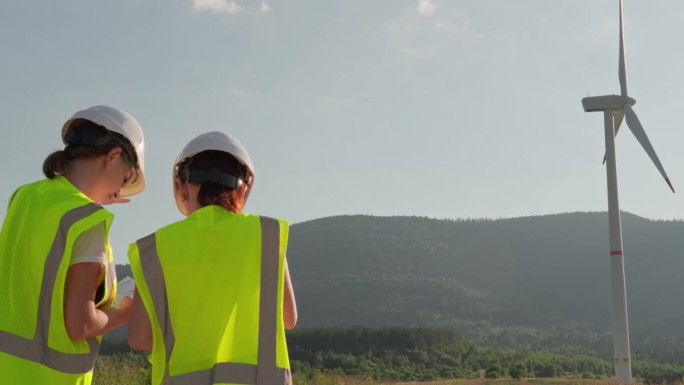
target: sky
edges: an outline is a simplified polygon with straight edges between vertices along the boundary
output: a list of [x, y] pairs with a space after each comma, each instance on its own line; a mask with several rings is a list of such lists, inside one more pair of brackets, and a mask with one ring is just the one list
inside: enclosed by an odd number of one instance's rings
[[[42, 178], [41, 165], [48, 153], [62, 148], [61, 125], [77, 110], [100, 104], [114, 105], [133, 114], [144, 128], [147, 189], [128, 204], [107, 206], [116, 216], [111, 235], [117, 263], [126, 263], [127, 244], [181, 218], [172, 196], [171, 168], [181, 148], [193, 137], [211, 130], [227, 131], [244, 143], [255, 165], [256, 181], [245, 211], [287, 219], [292, 224], [328, 216], [350, 214], [424, 216], [434, 218], [501, 218], [607, 209], [603, 114], [583, 112], [582, 97], [618, 93], [618, 0], [482, 0], [478, 1], [400, 0], [255, 1], [199, 0], [7, 0], [0, 2], [0, 161], [4, 177], [0, 187], [0, 201], [5, 202], [17, 186]], [[628, 86], [636, 112], [678, 193], [673, 195], [630, 131], [624, 125], [617, 136], [618, 181], [621, 209], [651, 219], [684, 219], [684, 137], [678, 112], [682, 109], [684, 18], [684, 2], [676, 0], [624, 1], [624, 12]], [[0, 218], [5, 218], [6, 206], [0, 203]]]

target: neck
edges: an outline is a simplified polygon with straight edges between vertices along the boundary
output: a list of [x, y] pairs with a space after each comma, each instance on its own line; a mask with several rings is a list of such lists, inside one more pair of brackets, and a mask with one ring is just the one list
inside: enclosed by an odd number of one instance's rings
[[101, 197], [102, 193], [98, 187], [98, 180], [100, 176], [100, 167], [96, 159], [90, 158], [92, 159], [77, 159], [73, 160], [67, 169], [62, 175], [74, 186], [96, 203], [102, 201]]

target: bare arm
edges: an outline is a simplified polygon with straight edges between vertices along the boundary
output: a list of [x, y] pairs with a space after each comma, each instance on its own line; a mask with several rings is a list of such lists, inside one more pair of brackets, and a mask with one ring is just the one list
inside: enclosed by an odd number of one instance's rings
[[64, 306], [65, 327], [70, 339], [75, 340], [102, 335], [127, 322], [130, 315], [131, 299], [126, 296], [118, 307], [105, 310], [98, 310], [95, 305], [95, 298], [97, 289], [104, 276], [105, 270], [104, 266], [98, 263], [85, 262], [72, 265], [67, 272]]
[[137, 350], [151, 350], [153, 343], [151, 324], [149, 317], [136, 287], [132, 307], [131, 315], [128, 328], [127, 340], [130, 347]]
[[285, 262], [284, 285], [283, 311], [284, 327], [289, 330], [293, 329], [297, 322], [298, 317], [296, 304], [294, 292], [291, 281], [288, 267], [286, 259]]

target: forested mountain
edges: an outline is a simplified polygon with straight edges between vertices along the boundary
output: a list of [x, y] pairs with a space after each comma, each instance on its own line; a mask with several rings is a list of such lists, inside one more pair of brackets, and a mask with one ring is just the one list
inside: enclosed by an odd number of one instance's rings
[[[288, 259], [297, 297], [301, 326], [368, 325], [396, 325], [445, 326], [476, 333], [480, 325], [525, 327], [546, 330], [569, 327], [601, 332], [610, 331], [610, 276], [607, 213], [570, 213], [564, 214], [494, 220], [439, 220], [417, 217], [340, 216], [320, 219], [293, 225], [291, 231]], [[627, 213], [622, 214], [630, 325], [634, 333], [684, 334], [684, 304], [678, 303], [679, 280], [684, 268], [684, 221], [653, 221]]]
[[[520, 343], [521, 336], [537, 343], [560, 346], [571, 340], [594, 353], [599, 345], [609, 356], [610, 306], [608, 224], [606, 213], [569, 213], [565, 214], [494, 220], [440, 220], [418, 217], [338, 216], [296, 224], [291, 227], [288, 259], [299, 308], [299, 327], [356, 325], [373, 326], [425, 326], [450, 328], [473, 340], [510, 346]], [[623, 226], [630, 326], [634, 337], [663, 347], [667, 344], [657, 337], [684, 335], [684, 307], [677, 295], [684, 266], [684, 221], [653, 221], [623, 212]], [[668, 342], [682, 349], [677, 339]]]

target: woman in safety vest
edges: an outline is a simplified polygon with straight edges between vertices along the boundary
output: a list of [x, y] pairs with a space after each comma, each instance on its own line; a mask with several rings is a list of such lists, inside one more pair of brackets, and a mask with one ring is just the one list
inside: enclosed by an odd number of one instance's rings
[[135, 349], [151, 350], [152, 384], [269, 384], [291, 384], [291, 377], [284, 330], [293, 328], [297, 320], [296, 305], [285, 257], [289, 230], [287, 221], [242, 213], [254, 180], [254, 167], [246, 150], [233, 136], [220, 132], [210, 132], [199, 136], [188, 143], [177, 158], [173, 168], [173, 188], [178, 208], [187, 218], [164, 227], [130, 245], [129, 256], [136, 287], [128, 330], [128, 343]]
[[125, 111], [107, 106], [95, 106], [75, 113], [63, 126], [62, 135], [65, 148], [49, 155], [42, 166], [46, 179], [21, 186], [12, 193], [0, 235], [0, 375], [2, 384], [46, 384], [55, 385], [90, 384], [101, 335], [128, 321], [132, 300], [127, 296], [118, 307], [112, 306], [116, 295], [116, 277], [108, 234], [114, 216], [100, 205], [129, 201], [122, 197], [140, 193], [146, 185], [143, 170], [144, 144], [142, 129], [136, 120]]

